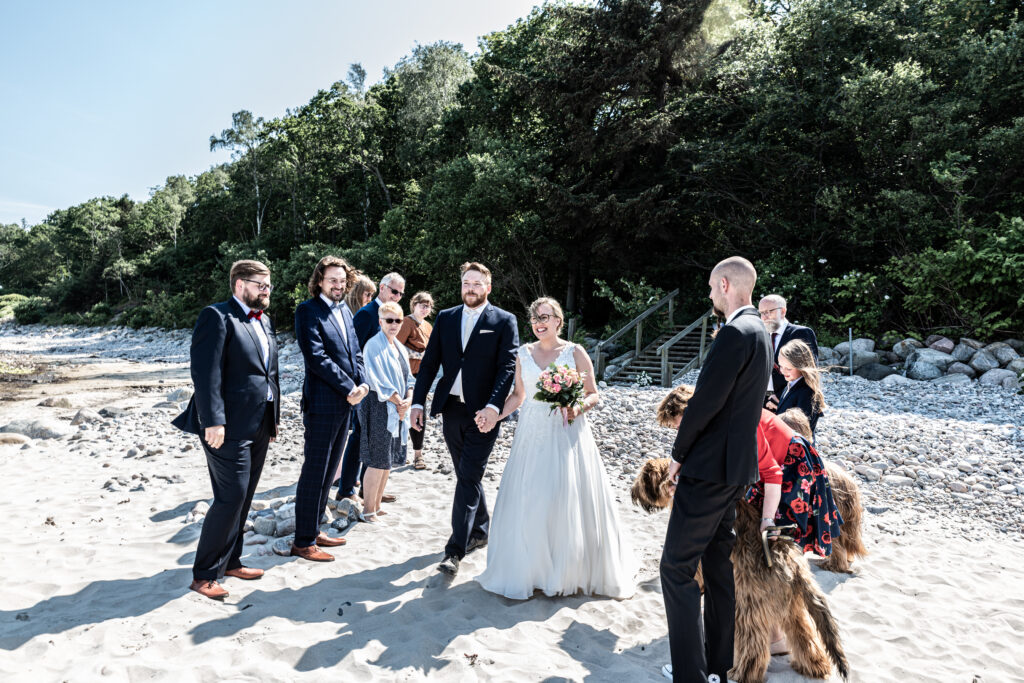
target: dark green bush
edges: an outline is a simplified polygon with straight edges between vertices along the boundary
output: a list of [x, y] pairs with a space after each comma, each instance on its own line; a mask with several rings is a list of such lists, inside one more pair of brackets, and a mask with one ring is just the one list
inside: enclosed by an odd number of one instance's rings
[[50, 311], [52, 305], [49, 299], [42, 297], [30, 297], [15, 306], [14, 311], [14, 316], [19, 324], [34, 324], [42, 322]]

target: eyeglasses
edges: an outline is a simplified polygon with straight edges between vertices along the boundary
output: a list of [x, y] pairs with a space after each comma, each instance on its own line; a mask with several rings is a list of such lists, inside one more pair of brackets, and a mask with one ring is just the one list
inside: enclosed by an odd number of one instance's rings
[[763, 311], [758, 311], [761, 318], [770, 317], [771, 313], [777, 310], [782, 310], [782, 307], [778, 307]]
[[541, 315], [533, 317], [533, 315], [530, 319], [531, 324], [536, 324], [540, 323], [544, 324], [548, 323], [551, 319], [558, 320], [562, 319], [552, 314], [541, 314]]
[[388, 285], [388, 289], [395, 295], [399, 297], [403, 296], [404, 295], [404, 291], [402, 290], [398, 290]]
[[243, 281], [255, 284], [260, 292], [272, 292], [274, 288], [273, 285], [260, 282], [243, 278]]
[[403, 322], [403, 319], [399, 318], [398, 319], [392, 318], [381, 318], [381, 322], [388, 324], [399, 324]]

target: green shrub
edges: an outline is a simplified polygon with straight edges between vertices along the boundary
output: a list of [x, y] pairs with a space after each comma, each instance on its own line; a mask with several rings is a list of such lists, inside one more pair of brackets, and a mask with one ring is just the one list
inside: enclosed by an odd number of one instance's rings
[[51, 308], [51, 304], [50, 300], [44, 297], [30, 297], [25, 300], [17, 304], [14, 308], [14, 316], [19, 324], [34, 324], [42, 322], [49, 312]]
[[206, 305], [195, 300], [195, 294], [188, 292], [173, 295], [147, 291], [144, 301], [140, 304], [125, 311], [121, 321], [124, 325], [137, 329], [143, 327], [184, 328], [189, 328], [193, 326], [200, 310]]
[[29, 297], [21, 294], [7, 294], [0, 296], [0, 320], [13, 317], [16, 306], [28, 300]]

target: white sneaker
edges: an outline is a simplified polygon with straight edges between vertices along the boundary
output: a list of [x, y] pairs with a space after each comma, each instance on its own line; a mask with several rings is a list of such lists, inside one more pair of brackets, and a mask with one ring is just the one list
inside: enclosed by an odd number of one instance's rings
[[673, 672], [671, 664], [664, 664], [661, 670], [662, 675], [669, 680], [673, 680]]
[[708, 679], [708, 683], [721, 683], [721, 681], [720, 677], [716, 674], [709, 674]]

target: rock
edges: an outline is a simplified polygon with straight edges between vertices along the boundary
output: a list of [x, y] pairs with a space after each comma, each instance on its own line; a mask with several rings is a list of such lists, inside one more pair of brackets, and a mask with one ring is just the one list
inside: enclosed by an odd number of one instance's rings
[[927, 348], [916, 350], [907, 357], [907, 364], [908, 370], [914, 364], [918, 362], [925, 362], [938, 368], [943, 372], [957, 360], [952, 355], [934, 350], [934, 349]]
[[962, 362], [955, 362], [949, 366], [946, 372], [948, 375], [959, 374], [967, 376], [969, 378], [974, 378], [977, 374], [974, 369]]
[[296, 527], [296, 521], [294, 517], [282, 520], [277, 520], [276, 525], [276, 530], [274, 534], [275, 536], [290, 535], [294, 534]]
[[341, 518], [347, 519], [350, 521], [357, 521], [362, 511], [360, 506], [351, 500], [347, 499], [342, 499], [337, 506], [337, 512]]
[[198, 501], [194, 506], [190, 512], [195, 516], [204, 516], [208, 513], [210, 505], [205, 501]]
[[930, 384], [947, 385], [969, 385], [971, 382], [971, 378], [966, 375], [953, 373], [941, 376], [930, 380]]
[[43, 400], [38, 403], [39, 406], [50, 407], [69, 408], [73, 407], [69, 399], [62, 396], [60, 397], [49, 397]]
[[955, 346], [952, 340], [945, 337], [941, 337], [927, 345], [932, 349], [943, 353], [950, 354], [953, 350]]
[[882, 477], [882, 483], [888, 484], [894, 486], [905, 487], [912, 486], [915, 481], [911, 478], [906, 476], [892, 475], [889, 475]]
[[859, 367], [855, 372], [855, 374], [871, 381], [879, 381], [890, 375], [894, 374], [898, 371], [889, 366], [878, 363], [872, 363]]
[[253, 511], [258, 511], [265, 510], [269, 508], [269, 503], [265, 500], [252, 500], [250, 508]]
[[253, 522], [255, 533], [267, 537], [276, 537], [277, 525], [276, 520], [271, 517], [257, 517]]
[[27, 436], [23, 434], [14, 432], [0, 432], [0, 445], [15, 445], [28, 444], [31, 439]]
[[1000, 366], [1004, 366], [1016, 359], [1020, 358], [1020, 354], [1007, 344], [1003, 342], [995, 342], [988, 345], [982, 349], [992, 355], [998, 361]]
[[818, 365], [828, 365], [837, 362], [838, 356], [831, 348], [823, 346], [819, 346], [818, 349], [819, 354], [818, 359]]
[[1009, 379], [1016, 381], [1018, 376], [1013, 372], [1006, 369], [995, 368], [983, 373], [978, 380], [979, 384], [990, 386], [1002, 386], [1004, 380]]
[[908, 361], [906, 376], [911, 379], [918, 380], [932, 380], [943, 376], [941, 369], [935, 365], [921, 360], [912, 363]]
[[967, 346], [975, 350], [979, 350], [986, 346], [982, 342], [973, 339], [961, 337], [959, 341], [959, 344]]
[[244, 541], [244, 545], [261, 545], [266, 543], [270, 541], [271, 537], [257, 533], [251, 535], [247, 535]]
[[54, 439], [72, 435], [76, 430], [56, 420], [49, 418], [42, 418], [34, 420], [26, 419], [13, 421], [4, 426], [0, 431], [19, 433], [34, 439]]
[[1002, 380], [1001, 386], [1005, 389], [1016, 391], [1021, 388], [1021, 384], [1020, 380], [1016, 377], [1011, 378], [1007, 377]]
[[879, 351], [880, 358], [880, 362], [891, 365], [899, 363], [903, 361], [899, 356], [891, 351]]
[[345, 517], [340, 517], [336, 519], [331, 523], [332, 527], [338, 530], [342, 530], [346, 529], [350, 525], [349, 520]]
[[169, 393], [166, 398], [168, 402], [180, 403], [189, 401], [193, 394], [192, 389], [186, 388], [180, 388]]
[[967, 493], [968, 489], [967, 485], [962, 482], [958, 481], [952, 481], [949, 485], [950, 490], [957, 493]]
[[986, 351], [980, 349], [972, 358], [969, 365], [981, 374], [993, 369], [999, 368], [999, 364], [996, 358]]
[[1007, 494], [1012, 494], [1016, 493], [1016, 486], [1012, 484], [1006, 484], [998, 487], [997, 490], [1002, 493]]
[[87, 408], [83, 408], [79, 410], [71, 421], [71, 425], [76, 425], [99, 422], [103, 419], [101, 415], [95, 411]]
[[960, 461], [957, 465], [957, 469], [962, 472], [968, 473], [972, 472], [975, 468], [972, 464], [966, 461]]
[[886, 377], [880, 381], [880, 384], [891, 385], [898, 385], [910, 383], [913, 381], [902, 375], [898, 374], [893, 374]]
[[[859, 351], [869, 353], [874, 352], [875, 348], [875, 340], [864, 338], [853, 339], [852, 348], [855, 352]], [[844, 356], [849, 356], [851, 347], [851, 342], [842, 342], [835, 346], [833, 350], [837, 354]]]
[[291, 552], [291, 547], [294, 540], [294, 535], [289, 535], [275, 540], [272, 545], [272, 549], [273, 553], [282, 556], [289, 557]]
[[855, 466], [854, 471], [869, 481], [879, 481], [883, 474], [877, 469], [863, 464]]
[[952, 350], [951, 355], [959, 362], [965, 363], [969, 361], [977, 351], [975, 348], [962, 343], [960, 343]]
[[1019, 353], [1024, 353], [1024, 340], [1016, 339], [1009, 339], [1004, 342]]
[[923, 344], [917, 340], [912, 338], [908, 338], [896, 343], [891, 350], [903, 359], [908, 358], [915, 350], [923, 348]]
[[1024, 358], [1019, 358], [1021, 359], [1016, 359], [1007, 364], [1006, 369], [1011, 371], [1017, 374], [1018, 376], [1022, 373], [1024, 373]]
[[103, 407], [99, 412], [101, 416], [113, 418], [117, 418], [125, 416], [129, 414], [128, 409], [116, 407]]

